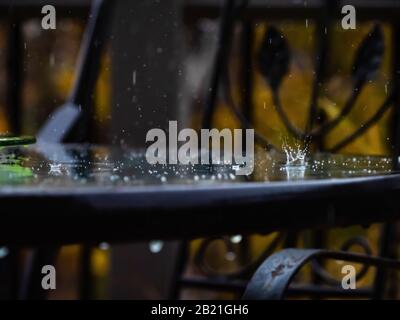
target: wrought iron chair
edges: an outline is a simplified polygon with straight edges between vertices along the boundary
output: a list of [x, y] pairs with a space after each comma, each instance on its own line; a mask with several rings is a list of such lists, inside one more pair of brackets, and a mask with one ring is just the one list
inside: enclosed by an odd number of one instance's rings
[[[250, 281], [243, 296], [244, 300], [281, 300], [285, 298], [289, 290], [294, 288], [290, 288], [290, 283], [301, 268], [307, 263], [316, 259], [332, 259], [364, 264], [374, 266], [380, 270], [385, 270], [389, 268], [400, 269], [400, 260], [383, 258], [345, 252], [339, 252], [317, 249], [286, 249], [277, 253], [266, 259], [256, 272]], [[362, 296], [376, 298], [381, 298], [378, 291], [360, 289], [344, 290], [339, 282], [333, 287], [319, 287], [317, 286], [305, 289], [298, 288], [296, 293], [306, 295], [313, 291], [320, 296], [333, 295], [338, 294], [341, 296], [352, 296], [362, 293]]]
[[[288, 248], [295, 247], [299, 238], [299, 231], [278, 234], [257, 260], [247, 264], [237, 272], [226, 274], [216, 272], [206, 267], [204, 262], [206, 249], [214, 240], [223, 240], [228, 248], [231, 244], [228, 237], [204, 239], [194, 261], [206, 278], [195, 278], [182, 276], [187, 256], [187, 244], [182, 246], [182, 255], [177, 270], [177, 282], [172, 297], [177, 297], [180, 289], [185, 287], [231, 291], [241, 294], [246, 287], [246, 280], [252, 272], [257, 271], [246, 288], [245, 299], [258, 299], [281, 298], [287, 293], [293, 295], [312, 295], [320, 297], [325, 295], [382, 298], [384, 294], [384, 284], [389, 266], [397, 269], [400, 265], [398, 261], [389, 259], [394, 257], [393, 242], [394, 226], [387, 224], [382, 227], [379, 249], [379, 257], [372, 257], [368, 241], [360, 236], [349, 239], [342, 247], [343, 252], [335, 252], [319, 249], [287, 249], [268, 258], [257, 268], [263, 260], [274, 252], [279, 245]], [[400, 28], [395, 24], [394, 51], [394, 85], [386, 99], [371, 118], [366, 121], [361, 127], [329, 149], [324, 148], [323, 139], [334, 128], [351, 112], [365, 84], [373, 78], [380, 66], [384, 50], [384, 41], [381, 27], [377, 24], [359, 47], [352, 70], [353, 86], [352, 93], [337, 117], [321, 123], [317, 99], [320, 93], [320, 85], [326, 77], [327, 54], [329, 46], [329, 36], [330, 22], [337, 6], [337, 1], [325, 1], [325, 9], [316, 22], [317, 55], [315, 61], [315, 74], [306, 128], [303, 130], [293, 125], [282, 107], [279, 92], [282, 81], [288, 71], [290, 56], [288, 45], [283, 35], [272, 26], [267, 31], [257, 57], [257, 64], [263, 77], [270, 86], [274, 105], [279, 116], [288, 131], [291, 135], [307, 144], [313, 144], [316, 150], [332, 152], [339, 151], [359, 137], [380, 120], [389, 109], [399, 101], [400, 62], [398, 57], [400, 53]], [[251, 100], [253, 63], [251, 58], [252, 24], [243, 13], [250, 1], [242, 0], [225, 0], [222, 12], [218, 47], [214, 63], [209, 94], [202, 124], [203, 128], [210, 128], [217, 104], [218, 93], [221, 87], [225, 101], [244, 128], [254, 128], [249, 116], [252, 106]], [[373, 288], [346, 291], [338, 287], [339, 283], [327, 274], [317, 258], [330, 258], [347, 260], [377, 267]], [[230, 77], [226, 66], [230, 51], [235, 23], [239, 18], [242, 23], [244, 51], [243, 58], [244, 90], [242, 100], [242, 106], [238, 106], [231, 91]], [[308, 261], [313, 261], [312, 266], [314, 283], [308, 286], [298, 287], [289, 287], [289, 283], [298, 270]], [[398, 157], [400, 153], [399, 110], [395, 108], [393, 116], [394, 120], [392, 129], [394, 169], [398, 169]], [[268, 150], [280, 150], [270, 143], [266, 137], [256, 132], [256, 142]], [[315, 247], [322, 248], [325, 242], [324, 231], [314, 230], [313, 235]], [[346, 252], [354, 246], [360, 246], [366, 255], [353, 254]], [[363, 277], [369, 268], [365, 265], [358, 276]], [[322, 282], [332, 285], [328, 288], [317, 285]]]

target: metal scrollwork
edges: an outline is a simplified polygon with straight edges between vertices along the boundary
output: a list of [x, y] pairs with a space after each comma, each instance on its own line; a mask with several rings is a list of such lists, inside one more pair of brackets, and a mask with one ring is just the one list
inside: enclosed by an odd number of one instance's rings
[[250, 281], [243, 297], [244, 299], [259, 300], [279, 300], [284, 298], [294, 277], [297, 273], [306, 263], [315, 259], [333, 259], [365, 264], [377, 267], [393, 268], [400, 269], [400, 261], [391, 259], [368, 256], [364, 255], [345, 252], [335, 252], [326, 250], [314, 249], [286, 249], [278, 253], [275, 253], [263, 262]]
[[202, 274], [208, 277], [213, 278], [222, 278], [227, 280], [232, 279], [246, 278], [252, 274], [263, 261], [275, 251], [282, 242], [285, 237], [285, 233], [278, 233], [274, 238], [263, 251], [257, 259], [248, 262], [244, 265], [239, 267], [239, 269], [233, 272], [225, 273], [217, 271], [211, 267], [207, 263], [207, 259], [206, 255], [210, 245], [216, 241], [223, 241], [224, 245], [228, 252], [233, 252], [233, 245], [231, 239], [228, 237], [218, 237], [210, 238], [203, 240], [195, 256], [194, 261], [195, 264]]
[[[319, 89], [322, 82], [323, 67], [317, 65], [314, 79], [312, 97], [310, 101], [310, 118], [307, 122], [307, 126], [304, 131], [293, 124], [283, 108], [279, 93], [283, 79], [288, 75], [291, 56], [289, 46], [283, 34], [273, 26], [269, 27], [264, 36], [259, 51], [256, 56], [256, 65], [260, 73], [268, 84], [272, 92], [273, 103], [279, 117], [289, 133], [294, 137], [307, 143], [321, 139], [340, 124], [343, 119], [350, 114], [366, 84], [375, 77], [382, 63], [385, 46], [382, 28], [378, 23], [373, 28], [361, 43], [356, 53], [352, 68], [353, 87], [350, 96], [337, 116], [314, 127], [315, 119], [320, 109], [317, 104]], [[212, 87], [216, 94], [220, 78], [224, 80], [224, 97], [232, 112], [245, 128], [254, 128], [252, 121], [244, 115], [233, 97], [228, 66], [234, 23], [248, 4], [246, 0], [235, 6], [235, 1], [230, 0], [226, 2], [224, 19], [221, 23], [221, 34], [219, 47], [221, 55], [216, 64], [213, 85]], [[326, 151], [336, 152], [348, 145], [380, 120], [393, 104], [394, 98], [393, 92], [391, 89], [385, 100], [373, 115], [363, 123], [360, 127]], [[209, 127], [213, 112], [216, 107], [216, 95], [209, 104], [205, 114], [203, 123], [205, 127]], [[272, 145], [267, 138], [255, 130], [256, 142], [268, 149], [279, 149]], [[325, 58], [327, 49], [326, 41], [320, 40], [325, 45], [321, 45], [317, 56]], [[322, 34], [318, 29], [318, 34]]]
[[[351, 248], [356, 246], [361, 248], [366, 256], [372, 256], [372, 250], [368, 240], [365, 238], [360, 236], [356, 236], [349, 239], [341, 246], [340, 251], [345, 252], [349, 252]], [[333, 286], [340, 286], [341, 281], [340, 281], [329, 274], [317, 260], [312, 260], [311, 265], [313, 273], [324, 283]], [[370, 266], [364, 264], [358, 272], [357, 275], [357, 282], [363, 279], [369, 270]]]

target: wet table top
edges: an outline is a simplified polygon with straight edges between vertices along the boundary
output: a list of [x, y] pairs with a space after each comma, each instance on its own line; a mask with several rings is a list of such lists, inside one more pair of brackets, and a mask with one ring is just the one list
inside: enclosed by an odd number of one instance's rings
[[39, 144], [29, 147], [3, 147], [0, 151], [0, 242], [29, 244], [42, 243], [71, 243], [83, 241], [125, 241], [159, 239], [178, 239], [220, 234], [264, 233], [286, 228], [324, 227], [354, 224], [364, 224], [396, 218], [400, 208], [400, 176], [391, 170], [392, 164], [389, 158], [315, 154], [295, 163], [288, 163], [284, 154], [257, 151], [253, 174], [249, 176], [236, 175], [237, 166], [228, 165], [150, 165], [141, 151], [111, 147], [80, 145], [60, 145]]

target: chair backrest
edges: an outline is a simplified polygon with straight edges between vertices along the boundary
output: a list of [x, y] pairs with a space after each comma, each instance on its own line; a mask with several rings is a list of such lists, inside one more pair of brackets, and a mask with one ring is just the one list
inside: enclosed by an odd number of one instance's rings
[[[37, 135], [37, 141], [54, 142], [62, 142], [69, 138], [73, 130], [79, 121], [87, 122], [83, 126], [87, 128], [87, 123], [90, 118], [90, 101], [96, 82], [99, 73], [100, 61], [106, 40], [109, 21], [115, 1], [111, 0], [93, 0], [88, 22], [82, 42], [78, 59], [77, 70], [73, 87], [66, 103], [55, 110], [50, 116]], [[75, 137], [74, 140], [86, 140], [88, 137], [88, 130], [85, 132], [80, 131], [80, 137]]]
[[[351, 93], [343, 107], [335, 118], [318, 123], [320, 108], [318, 108], [318, 98], [321, 92], [321, 84], [326, 75], [327, 56], [329, 51], [329, 31], [336, 7], [335, 1], [326, 0], [320, 16], [316, 18], [315, 38], [317, 50], [315, 61], [315, 73], [309, 109], [310, 111], [306, 123], [306, 128], [300, 128], [294, 125], [282, 105], [279, 93], [283, 79], [289, 74], [290, 53], [289, 46], [283, 34], [271, 25], [268, 29], [261, 44], [254, 63], [243, 61], [245, 73], [254, 72], [254, 67], [257, 66], [261, 74], [271, 88], [273, 103], [280, 119], [290, 135], [308, 144], [312, 142], [315, 146], [315, 149], [334, 153], [341, 150], [362, 135], [382, 118], [390, 108], [396, 104], [397, 89], [395, 83], [389, 91], [386, 98], [378, 108], [374, 114], [350, 134], [331, 147], [327, 148], [323, 145], [324, 138], [344, 120], [354, 108], [362, 90], [377, 72], [382, 63], [385, 48], [383, 31], [380, 25], [376, 24], [359, 46], [354, 62], [352, 71], [353, 89]], [[245, 16], [242, 11], [246, 8], [248, 2], [244, 0], [225, 0], [220, 25], [219, 43], [213, 66], [209, 96], [203, 118], [203, 127], [210, 127], [217, 103], [217, 94], [221, 82], [225, 80], [224, 91], [224, 96], [233, 113], [245, 128], [253, 128], [252, 121], [241, 111], [253, 107], [247, 105], [239, 106], [234, 98], [230, 82], [228, 63], [235, 22]], [[400, 130], [399, 116], [400, 112], [396, 111], [394, 117], [394, 127], [392, 131], [394, 160], [400, 153], [400, 138], [396, 139]], [[280, 150], [269, 143], [269, 139], [256, 131], [255, 135], [256, 141], [268, 149], [274, 148]], [[400, 45], [394, 44], [394, 82], [399, 76], [397, 71], [400, 64], [397, 57]], [[248, 91], [252, 90], [251, 82], [252, 76], [241, 77], [241, 85]], [[249, 43], [245, 56], [252, 56], [253, 43]], [[241, 21], [248, 26], [252, 25], [249, 17]], [[250, 101], [251, 93], [245, 92], [248, 96], [244, 101]], [[246, 43], [246, 39], [243, 39], [242, 43]], [[398, 26], [394, 24], [396, 31]], [[246, 31], [242, 34], [246, 37]]]

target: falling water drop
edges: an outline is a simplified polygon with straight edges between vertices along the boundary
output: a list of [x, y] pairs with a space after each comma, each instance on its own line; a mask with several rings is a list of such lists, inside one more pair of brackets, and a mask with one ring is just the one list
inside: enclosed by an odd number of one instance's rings
[[10, 250], [6, 247], [0, 247], [0, 259], [4, 258], [8, 255], [9, 251]]
[[236, 258], [236, 254], [233, 252], [227, 252], [225, 257], [226, 259], [226, 260], [230, 261], [234, 261]]
[[237, 244], [241, 242], [243, 238], [242, 237], [241, 235], [234, 235], [236, 236], [232, 236], [230, 240], [232, 243]]
[[99, 249], [105, 251], [109, 250], [110, 248], [110, 244], [106, 242], [103, 242], [99, 244]]
[[156, 254], [161, 252], [164, 246], [164, 242], [162, 241], [156, 240], [149, 242], [149, 248], [150, 252]]

